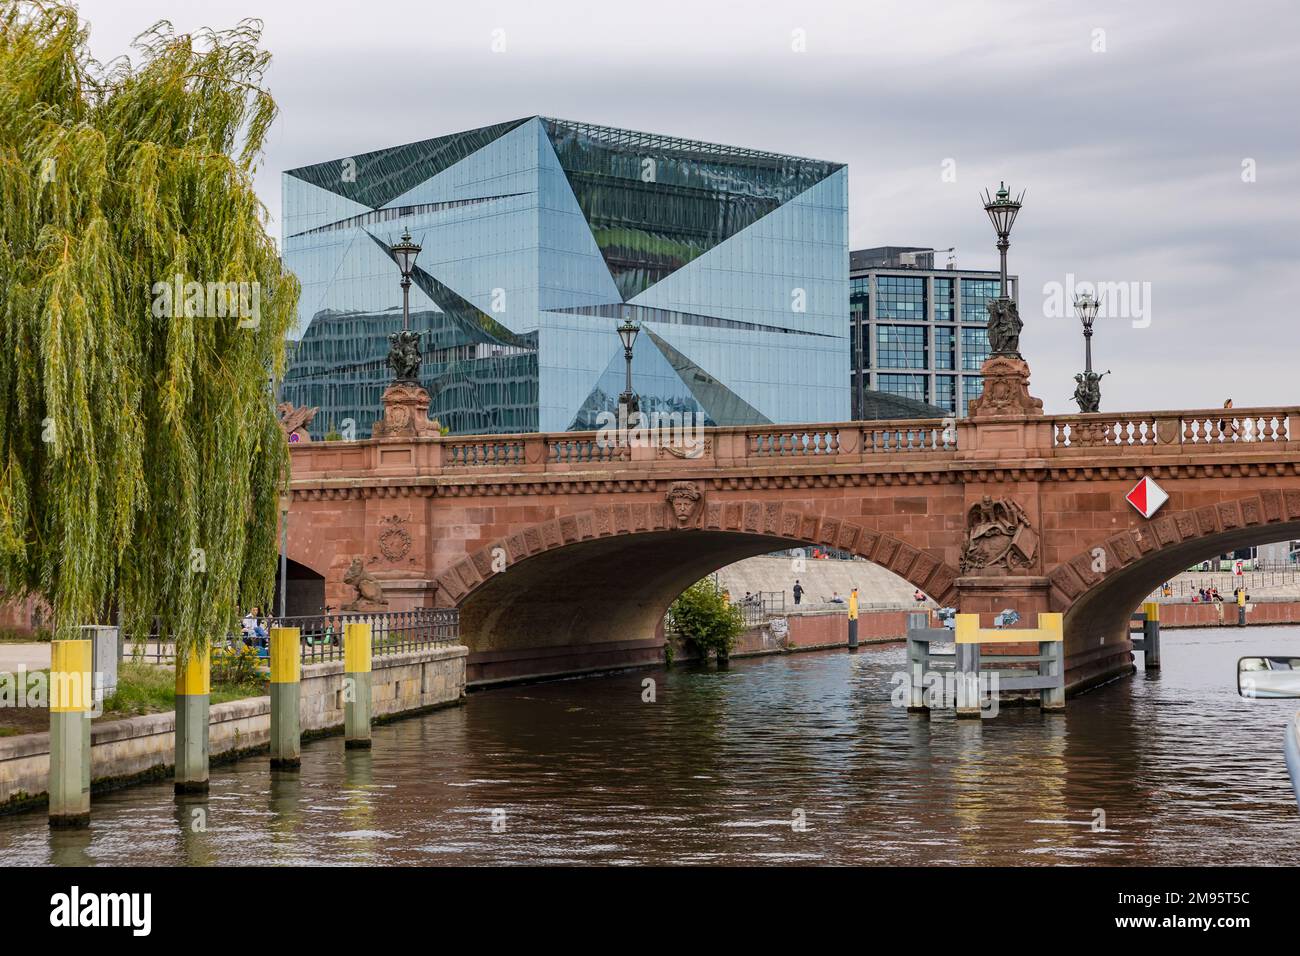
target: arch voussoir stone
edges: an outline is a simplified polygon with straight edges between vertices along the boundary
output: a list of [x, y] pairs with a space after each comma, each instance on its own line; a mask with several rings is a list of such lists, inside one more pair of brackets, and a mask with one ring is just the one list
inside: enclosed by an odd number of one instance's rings
[[705, 503], [687, 527], [678, 528], [667, 504], [607, 505], [560, 516], [521, 529], [464, 557], [435, 579], [435, 604], [446, 607], [459, 606], [495, 575], [495, 558], [504, 551], [510, 564], [585, 541], [675, 530], [687, 537], [694, 529], [787, 539], [792, 545], [824, 546], [844, 550], [887, 568], [942, 603], [953, 600], [958, 572], [935, 555], [884, 532], [836, 517], [817, 514], [801, 503], [744, 500]]

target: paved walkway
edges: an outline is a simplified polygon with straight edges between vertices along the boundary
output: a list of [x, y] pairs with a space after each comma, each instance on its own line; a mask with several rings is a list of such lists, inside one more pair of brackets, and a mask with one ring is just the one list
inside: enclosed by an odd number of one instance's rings
[[40, 670], [50, 668], [50, 643], [0, 643], [0, 672], [13, 672], [21, 669], [32, 670]]

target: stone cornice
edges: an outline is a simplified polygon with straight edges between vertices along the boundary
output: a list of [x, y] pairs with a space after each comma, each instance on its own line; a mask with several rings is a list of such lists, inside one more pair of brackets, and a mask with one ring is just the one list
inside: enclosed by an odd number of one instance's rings
[[474, 474], [308, 478], [291, 482], [291, 492], [296, 500], [420, 497], [488, 497], [530, 495], [640, 493], [660, 491], [676, 480], [695, 480], [717, 491], [778, 490], [856, 487], [918, 487], [987, 482], [1136, 480], [1144, 474], [1156, 478], [1282, 477], [1300, 475], [1300, 455], [1292, 452], [1283, 461], [1275, 454], [1209, 454], [1168, 459], [1160, 455], [1128, 463], [1117, 463], [1114, 457], [1078, 458], [1064, 462], [1052, 459], [935, 461], [917, 462], [905, 468], [861, 465], [790, 465], [753, 470], [727, 469], [713, 473], [690, 470], [643, 475], [625, 468], [549, 474]]

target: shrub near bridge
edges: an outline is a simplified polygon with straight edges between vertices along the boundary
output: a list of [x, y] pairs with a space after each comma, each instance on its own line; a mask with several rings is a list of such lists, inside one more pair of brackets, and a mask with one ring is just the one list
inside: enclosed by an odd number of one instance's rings
[[670, 611], [674, 623], [683, 637], [695, 644], [702, 658], [707, 658], [712, 650], [721, 660], [728, 656], [737, 638], [745, 627], [743, 614], [739, 608], [727, 602], [707, 578], [691, 586], [674, 601]]

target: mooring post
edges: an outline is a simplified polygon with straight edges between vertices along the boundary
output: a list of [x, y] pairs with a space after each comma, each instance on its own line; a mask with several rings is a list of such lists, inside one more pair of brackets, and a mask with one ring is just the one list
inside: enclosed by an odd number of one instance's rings
[[1053, 686], [1044, 687], [1040, 691], [1040, 710], [1049, 713], [1063, 713], [1065, 709], [1064, 666], [1064, 641], [1043, 641], [1038, 644], [1040, 653], [1039, 676], [1052, 682]]
[[1143, 604], [1145, 617], [1143, 624], [1144, 656], [1144, 669], [1149, 670], [1159, 670], [1161, 666], [1159, 607], [1157, 602], [1151, 601]]
[[344, 673], [345, 749], [371, 748], [372, 684], [372, 639], [371, 624], [362, 622], [352, 622], [345, 625], [344, 642], [345, 666]]
[[207, 793], [209, 788], [209, 761], [210, 749], [209, 728], [211, 659], [208, 645], [205, 640], [199, 647], [177, 654], [175, 680], [175, 794]]
[[91, 764], [91, 713], [94, 694], [92, 640], [53, 640], [51, 646], [50, 688], [49, 694], [50, 738], [48, 793], [48, 822], [51, 827], [85, 827], [89, 825]]
[[1238, 618], [1237, 622], [1238, 626], [1246, 626], [1246, 592], [1244, 586], [1237, 589], [1237, 612]]
[[981, 714], [979, 681], [980, 671], [980, 648], [978, 643], [957, 643], [955, 647], [955, 673], [956, 718], [979, 718]]
[[273, 769], [296, 769], [300, 767], [300, 717], [299, 713], [301, 661], [300, 630], [295, 627], [273, 627], [270, 631], [271, 709], [270, 764]]
[[855, 587], [851, 589], [848, 610], [848, 648], [852, 651], [856, 651], [859, 645], [858, 632], [858, 589]]
[[907, 713], [912, 714], [930, 714], [924, 698], [924, 679], [929, 669], [929, 661], [928, 657], [929, 645], [927, 641], [918, 639], [914, 634], [919, 634], [928, 628], [928, 615], [923, 613], [908, 612], [907, 658], [908, 700]]

